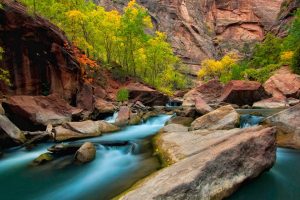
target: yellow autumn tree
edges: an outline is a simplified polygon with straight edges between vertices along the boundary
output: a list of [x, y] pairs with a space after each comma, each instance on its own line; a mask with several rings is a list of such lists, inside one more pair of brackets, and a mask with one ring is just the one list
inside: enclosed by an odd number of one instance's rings
[[228, 53], [230, 54], [225, 55], [221, 60], [207, 59], [201, 62], [201, 68], [198, 72], [198, 77], [202, 80], [219, 79], [222, 75], [223, 74], [229, 73], [234, 65], [237, 61], [237, 55], [233, 53]]

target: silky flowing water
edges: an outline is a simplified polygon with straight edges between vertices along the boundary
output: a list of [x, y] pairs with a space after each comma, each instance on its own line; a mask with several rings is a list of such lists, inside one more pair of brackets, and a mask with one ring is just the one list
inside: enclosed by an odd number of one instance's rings
[[[72, 156], [66, 156], [47, 164], [40, 166], [30, 166], [31, 162], [42, 153], [47, 152], [47, 148], [53, 145], [52, 143], [45, 144], [41, 144], [29, 151], [25, 149], [13, 150], [5, 152], [4, 156], [0, 161], [0, 199], [3, 200], [53, 200], [57, 199], [64, 200], [71, 200], [84, 199], [93, 200], [110, 199], [127, 189], [137, 181], [157, 170], [160, 166], [157, 158], [152, 156], [152, 151], [150, 141], [151, 136], [155, 134], [171, 116], [162, 115], [150, 119], [146, 122], [142, 124], [134, 126], [130, 126], [118, 132], [94, 138], [81, 140], [81, 142], [86, 141], [90, 141], [97, 145], [97, 152], [95, 160], [87, 164], [81, 165], [71, 164]], [[99, 144], [106, 142], [119, 142], [121, 141], [130, 141], [129, 145], [119, 146], [104, 146]]]
[[[22, 149], [5, 152], [4, 156], [0, 161], [0, 200], [35, 200], [53, 200], [57, 199], [64, 200], [74, 200], [81, 199], [94, 200], [110, 199], [129, 188], [133, 184], [137, 181], [157, 170], [160, 166], [158, 161], [152, 154], [150, 139], [164, 124], [171, 116], [162, 115], [153, 118], [142, 124], [134, 126], [130, 126], [118, 132], [94, 138], [81, 140], [79, 142], [90, 141], [97, 145], [97, 152], [96, 159], [90, 163], [83, 165], [69, 164], [73, 156], [66, 156], [51, 163], [40, 166], [30, 166], [30, 163], [41, 154], [47, 151], [47, 148], [53, 145], [52, 143], [45, 144], [41, 144], [31, 150]], [[260, 177], [245, 184], [228, 199], [235, 200], [295, 200], [300, 198], [300, 151], [280, 148], [277, 149], [277, 159], [274, 166], [270, 171], [263, 173]], [[244, 113], [241, 127], [245, 127], [253, 125], [261, 121], [261, 117], [257, 116], [250, 116]], [[128, 141], [129, 145], [119, 146], [102, 146], [103, 142], [119, 142]]]

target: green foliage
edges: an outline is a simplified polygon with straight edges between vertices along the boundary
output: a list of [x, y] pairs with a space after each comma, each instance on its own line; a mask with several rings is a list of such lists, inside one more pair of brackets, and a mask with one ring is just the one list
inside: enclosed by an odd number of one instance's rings
[[278, 38], [275, 36], [271, 34], [267, 34], [266, 38], [265, 39], [262, 43], [256, 45], [252, 58], [249, 65], [255, 68], [259, 68], [264, 67], [270, 64], [275, 64], [279, 62], [282, 45], [282, 39]]
[[140, 79], [149, 84], [161, 90], [171, 91], [185, 86], [186, 81], [184, 77], [176, 70], [176, 66], [180, 65], [179, 60], [174, 54], [165, 34], [160, 32], [154, 34], [150, 34], [146, 31], [153, 28], [150, 16], [145, 8], [137, 4], [135, 0], [131, 0], [124, 9], [122, 15], [116, 11], [107, 11], [102, 7], [96, 5], [90, 0], [59, 0], [39, 1], [25, 0], [20, 0], [37, 13], [46, 17], [66, 32], [69, 39], [77, 46], [85, 52], [85, 54], [94, 59], [104, 61], [107, 66], [115, 64], [122, 66], [121, 76], [128, 75]]
[[291, 65], [294, 72], [298, 74], [300, 74], [300, 44], [299, 42], [298, 48], [295, 50], [292, 61], [292, 65]]
[[287, 37], [284, 40], [283, 45], [285, 50], [290, 50], [294, 51], [298, 46], [300, 43], [300, 9], [298, 9], [295, 14], [294, 16], [294, 20], [290, 29], [289, 28], [289, 33]]
[[281, 64], [271, 64], [264, 67], [258, 69], [252, 68], [246, 69], [243, 73], [244, 77], [247, 79], [257, 81], [263, 83], [267, 80], [268, 80], [270, 76], [272, 76], [274, 71], [280, 68]]
[[117, 98], [117, 101], [121, 102], [128, 101], [129, 97], [129, 93], [127, 89], [123, 88], [122, 88], [118, 90], [116, 100]]
[[[10, 76], [9, 71], [2, 68], [1, 69], [1, 64], [0, 67], [0, 81], [1, 81], [5, 84], [9, 86], [11, 85]], [[0, 61], [2, 61], [4, 52], [4, 50], [1, 46], [0, 48]]]

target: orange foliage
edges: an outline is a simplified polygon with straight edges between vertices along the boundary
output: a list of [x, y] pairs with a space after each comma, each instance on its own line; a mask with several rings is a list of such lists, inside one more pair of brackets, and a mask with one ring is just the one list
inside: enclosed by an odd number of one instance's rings
[[68, 42], [65, 42], [64, 44], [65, 50], [66, 48], [69, 52], [73, 53], [77, 61], [79, 62], [81, 70], [81, 76], [84, 82], [87, 83], [93, 83], [95, 79], [89, 76], [92, 75], [99, 69], [99, 67], [96, 61], [92, 60], [89, 58], [84, 54], [75, 46], [70, 46]]

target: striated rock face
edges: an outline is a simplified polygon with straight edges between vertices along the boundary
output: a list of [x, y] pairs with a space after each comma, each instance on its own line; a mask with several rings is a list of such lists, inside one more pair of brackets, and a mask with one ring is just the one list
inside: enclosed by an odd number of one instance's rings
[[178, 162], [168, 167], [161, 170], [140, 182], [130, 191], [119, 198], [123, 200], [150, 199], [223, 199], [233, 193], [243, 182], [256, 177], [264, 171], [270, 169], [275, 161], [276, 147], [274, 134], [275, 130], [271, 128], [255, 127], [247, 129], [237, 129], [226, 131], [205, 131], [165, 133], [160, 136], [162, 140], [159, 145], [163, 152], [168, 154], [171, 159]]
[[299, 149], [300, 149], [300, 103], [295, 106], [290, 108], [276, 114], [267, 118], [265, 121], [266, 123], [271, 125], [272, 126], [276, 126], [277, 130], [277, 142], [279, 146], [292, 148]]
[[271, 30], [274, 34], [280, 37], [284, 37], [287, 36], [288, 32], [288, 28], [286, 27], [290, 27], [291, 23], [292, 22], [294, 18], [293, 14], [299, 7], [300, 9], [300, 1], [298, 0], [284, 0], [282, 4], [281, 9], [279, 14], [278, 19], [274, 25]]
[[[223, 54], [225, 51], [237, 49], [242, 50], [245, 44], [259, 41], [263, 38], [265, 31], [269, 29], [276, 20], [277, 14], [279, 13], [281, 4], [284, 0], [260, 0], [256, 1], [244, 0], [205, 0], [201, 1], [191, 0], [138, 0], [138, 2], [149, 10], [156, 28], [161, 31], [166, 32], [176, 54], [180, 56], [186, 63], [190, 64], [192, 69], [197, 70], [200, 61], [206, 58], [218, 57], [218, 54]], [[120, 10], [127, 4], [128, 0], [122, 1], [94, 0], [96, 2], [110, 10], [115, 8]]]
[[38, 16], [33, 16], [28, 14], [24, 7], [14, 1], [2, 0], [4, 9], [0, 9], [0, 42], [5, 51], [4, 62], [4, 66], [10, 71], [13, 87], [8, 88], [0, 83], [0, 90], [6, 93], [22, 95], [36, 95], [54, 93], [59, 94], [66, 99], [70, 100], [76, 92], [79, 82], [79, 76], [80, 74], [79, 65], [70, 51], [63, 46], [68, 42], [64, 34], [55, 26], [46, 20]]

